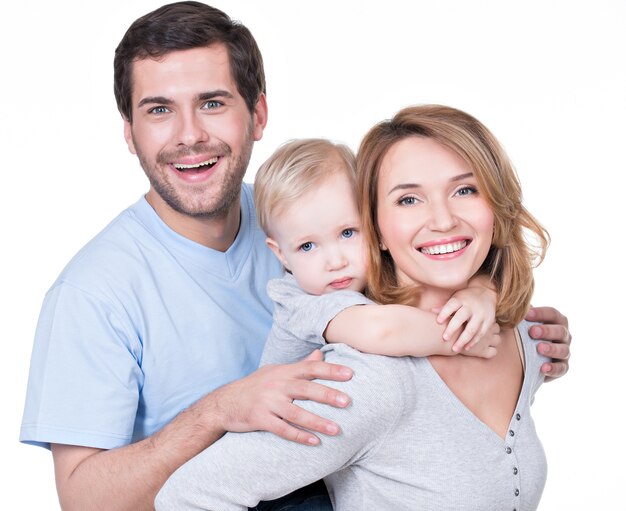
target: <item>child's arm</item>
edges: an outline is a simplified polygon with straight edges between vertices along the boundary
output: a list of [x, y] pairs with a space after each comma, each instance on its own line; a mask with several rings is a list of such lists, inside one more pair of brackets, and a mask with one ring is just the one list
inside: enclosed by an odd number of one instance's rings
[[489, 358], [494, 357], [499, 341], [499, 329], [495, 321], [496, 293], [481, 279], [464, 290], [456, 293], [437, 315], [410, 306], [400, 305], [363, 305], [348, 307], [335, 316], [328, 324], [324, 334], [326, 342], [343, 342], [363, 352], [392, 356], [405, 356], [454, 355], [460, 352], [465, 355]]
[[367, 304], [348, 307], [337, 314], [329, 323], [324, 333], [324, 337], [328, 343], [345, 343], [363, 352], [391, 356], [412, 356], [421, 357], [431, 355], [454, 355], [451, 342], [445, 342], [442, 337], [446, 325], [436, 323], [436, 315], [411, 306], [391, 304], [387, 305]]

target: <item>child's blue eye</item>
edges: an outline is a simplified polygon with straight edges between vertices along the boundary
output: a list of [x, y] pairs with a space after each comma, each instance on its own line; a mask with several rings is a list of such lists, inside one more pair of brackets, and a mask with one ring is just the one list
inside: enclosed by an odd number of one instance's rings
[[305, 242], [300, 246], [300, 250], [304, 251], [302, 252], [307, 252], [312, 250], [314, 248], [314, 244], [311, 242]]
[[354, 235], [355, 231], [354, 229], [346, 229], [344, 230], [343, 230], [341, 235], [343, 239], [344, 238], [350, 238]]

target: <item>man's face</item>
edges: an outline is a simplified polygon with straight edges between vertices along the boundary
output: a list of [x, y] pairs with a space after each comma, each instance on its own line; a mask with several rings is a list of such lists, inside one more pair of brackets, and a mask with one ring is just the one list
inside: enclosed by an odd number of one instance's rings
[[173, 52], [158, 60], [148, 59], [136, 61], [133, 65], [132, 110], [132, 122], [125, 121], [125, 137], [131, 152], [137, 155], [151, 185], [147, 198], [164, 220], [168, 223], [168, 215], [180, 214], [205, 218], [222, 218], [238, 204], [240, 188], [250, 157], [253, 143], [261, 138], [267, 117], [265, 98], [261, 96], [251, 115], [232, 78], [226, 46], [218, 44], [207, 47]]

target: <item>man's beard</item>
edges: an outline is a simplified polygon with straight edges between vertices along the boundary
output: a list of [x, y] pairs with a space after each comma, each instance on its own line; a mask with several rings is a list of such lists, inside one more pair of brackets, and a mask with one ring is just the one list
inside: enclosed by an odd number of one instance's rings
[[[251, 155], [253, 143], [252, 134], [252, 126], [250, 126], [239, 155], [233, 159], [232, 147], [223, 142], [211, 145], [201, 143], [183, 150], [167, 153], [159, 153], [156, 160], [156, 164], [150, 164], [136, 145], [135, 146], [140, 163], [149, 180], [152, 187], [168, 206], [177, 212], [191, 217], [209, 219], [224, 218], [231, 210], [234, 202], [238, 200], [243, 179], [248, 166]], [[164, 173], [160, 171], [170, 163], [195, 154], [217, 154], [221, 156], [218, 171], [222, 178], [210, 188], [199, 186], [197, 190], [188, 191], [185, 198], [165, 177], [168, 171]], [[214, 196], [213, 200], [204, 200], [212, 191]], [[222, 160], [228, 158], [228, 167], [221, 166], [226, 162]]]

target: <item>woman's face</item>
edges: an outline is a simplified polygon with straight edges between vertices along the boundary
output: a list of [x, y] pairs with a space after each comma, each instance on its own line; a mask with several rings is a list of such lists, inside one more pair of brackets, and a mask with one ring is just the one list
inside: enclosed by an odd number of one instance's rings
[[484, 262], [491, 245], [494, 222], [493, 211], [478, 191], [476, 176], [468, 164], [454, 152], [430, 138], [412, 136], [395, 143], [382, 160], [377, 187], [378, 204], [377, 209], [379, 231], [383, 248], [389, 251], [395, 263], [398, 283], [407, 285], [420, 284], [426, 292], [429, 287], [454, 291], [463, 288]]

